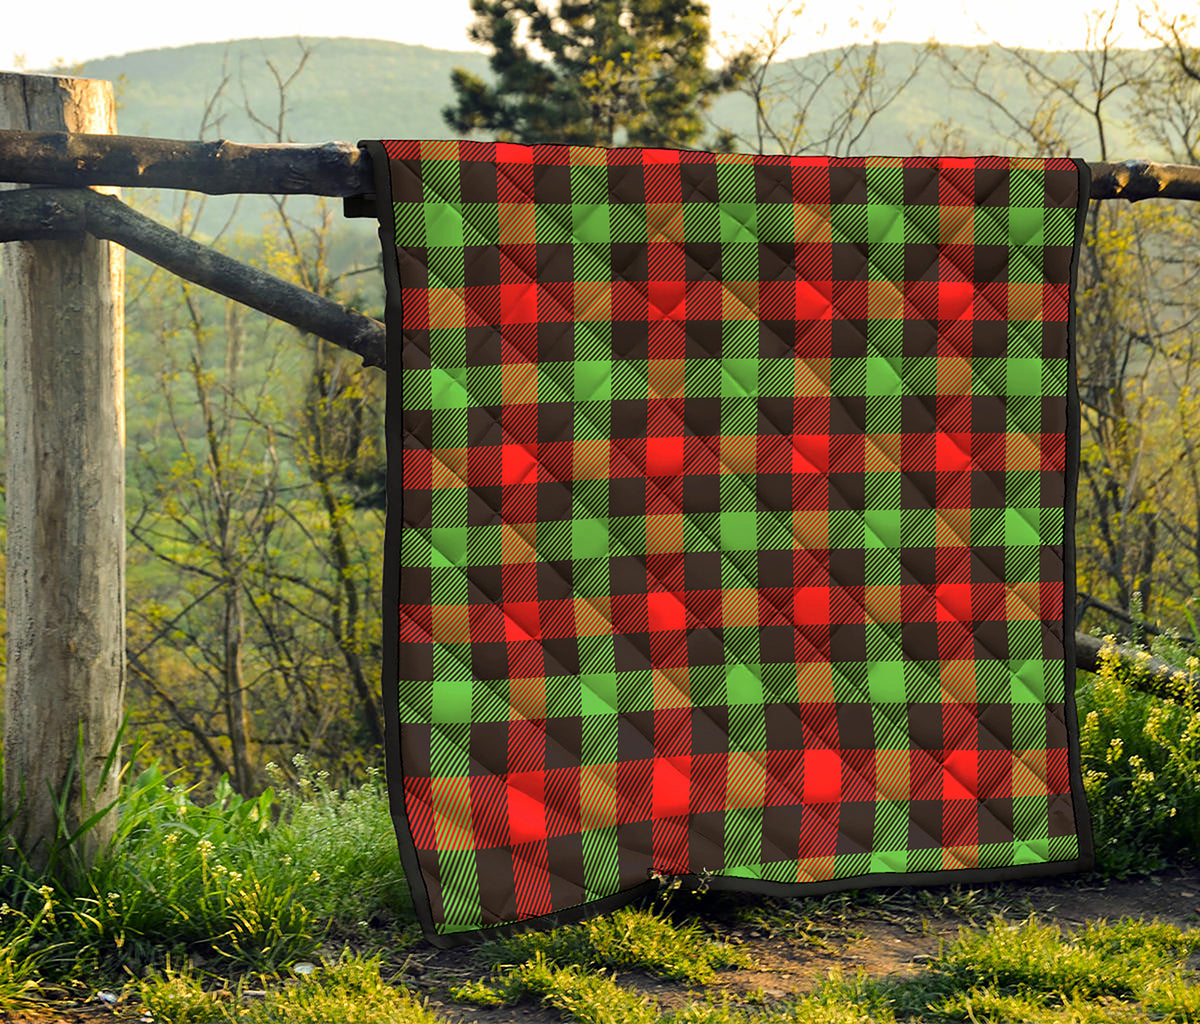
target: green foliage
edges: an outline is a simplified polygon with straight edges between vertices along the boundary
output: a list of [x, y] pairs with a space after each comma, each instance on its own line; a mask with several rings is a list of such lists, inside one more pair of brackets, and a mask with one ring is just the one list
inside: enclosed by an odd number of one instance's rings
[[317, 338], [309, 378], [300, 405], [302, 431], [295, 437], [294, 448], [298, 463], [315, 483], [342, 482], [354, 491], [353, 507], [385, 508], [386, 461], [383, 446], [383, 419], [384, 381], [381, 376], [360, 365], [354, 367], [354, 357]]
[[[163, 972], [151, 970], [138, 986], [138, 993], [148, 1016], [155, 1020], [169, 1021], [173, 1024], [209, 1024], [219, 1019], [221, 994], [205, 990], [197, 973], [189, 969], [175, 969], [168, 964]], [[228, 990], [224, 990], [224, 999], [229, 997]]]
[[44, 885], [28, 893], [28, 898], [22, 901], [26, 909], [13, 908], [7, 901], [0, 905], [0, 1015], [19, 1007], [36, 994], [42, 967], [55, 950], [54, 932], [55, 916], [53, 889]]
[[657, 1024], [661, 1019], [657, 1006], [648, 998], [624, 988], [605, 975], [587, 972], [578, 962], [559, 967], [539, 951], [529, 960], [498, 975], [494, 981], [469, 983], [452, 989], [454, 997], [463, 1001], [485, 1006], [507, 1005], [527, 999], [535, 999], [562, 1012], [581, 1024]]
[[1154, 1020], [1189, 1022], [1200, 1020], [1200, 987], [1176, 975], [1155, 980], [1147, 987], [1142, 999], [1143, 1004]]
[[472, 41], [491, 48], [492, 83], [463, 68], [455, 68], [451, 80], [457, 102], [443, 111], [447, 123], [459, 133], [483, 130], [502, 140], [586, 145], [689, 146], [704, 133], [702, 114], [717, 94], [732, 87], [745, 68], [740, 58], [718, 73], [706, 67], [709, 36], [708, 8], [697, 0], [567, 0], [552, 7], [537, 0], [471, 0], [475, 19], [468, 32]]
[[705, 1002], [692, 1002], [670, 1017], [671, 1024], [890, 1024], [896, 1019], [891, 1009], [865, 986], [853, 984], [842, 986], [836, 980], [825, 982], [816, 993], [786, 1002], [786, 1009], [778, 1011], [747, 1010], [731, 1006], [726, 992], [719, 1001], [710, 994]]
[[154, 1020], [182, 1024], [386, 1024], [436, 1024], [438, 1018], [406, 990], [394, 987], [381, 979], [379, 960], [345, 953], [338, 959], [299, 979], [259, 978], [264, 985], [259, 996], [247, 996], [245, 991], [253, 986], [243, 983], [231, 988], [206, 989], [195, 971], [168, 970], [161, 974], [155, 972], [137, 986], [145, 1010]]
[[1040, 925], [1033, 916], [1017, 928], [999, 919], [984, 933], [963, 933], [943, 957], [938, 969], [959, 988], [986, 986], [989, 990], [1008, 993], [1035, 990], [1079, 995], [1089, 998], [1110, 995], [1124, 998], [1134, 995], [1147, 968], [1160, 968], [1164, 957], [1149, 944], [1140, 951], [1123, 950], [1123, 956], [1113, 947], [1117, 942], [1096, 940], [1117, 938], [1092, 931], [1087, 938], [1066, 942], [1060, 929], [1052, 925]]
[[[1081, 260], [1077, 324], [1082, 435], [1077, 524], [1079, 590], [1126, 613], [1123, 620], [1140, 633], [1139, 618], [1187, 632], [1190, 603], [1200, 587], [1197, 509], [1200, 492], [1200, 438], [1196, 428], [1200, 399], [1193, 384], [1200, 354], [1191, 330], [1200, 265], [1191, 257], [1192, 212], [1179, 203], [1163, 202], [1131, 210], [1112, 203], [1097, 204], [1088, 220]], [[1104, 609], [1090, 610], [1088, 622], [1112, 623]]]
[[271, 788], [251, 800], [237, 795], [223, 777], [209, 799], [173, 784], [156, 764], [125, 785], [120, 799], [118, 831], [113, 843], [77, 885], [51, 884], [11, 866], [1, 869], [0, 891], [8, 902], [0, 918], [0, 962], [0, 998], [4, 996], [6, 972], [28, 978], [36, 967], [53, 974], [162, 962], [163, 955], [202, 955], [220, 960], [235, 970], [271, 970], [314, 952], [327, 933], [360, 936], [383, 922], [411, 923], [411, 904], [398, 856], [384, 788], [376, 772], [363, 785], [340, 791], [329, 788], [326, 778], [297, 757], [301, 783], [278, 798]]
[[327, 921], [335, 933], [361, 936], [365, 929], [388, 919], [410, 922], [414, 919], [411, 896], [402, 870], [382, 772], [369, 766], [366, 781], [361, 786], [333, 789], [326, 772], [314, 770], [299, 754], [291, 760], [299, 778], [295, 786], [284, 789], [280, 801], [280, 815], [266, 845], [265, 855], [288, 867], [297, 866], [320, 875], [320, 883], [306, 892], [306, 903], [318, 918]]
[[275, 798], [270, 788], [253, 800], [237, 796], [223, 777], [210, 801], [194, 802], [186, 791], [172, 785], [156, 765], [134, 780], [122, 796], [117, 838], [89, 873], [82, 891], [57, 893], [63, 938], [87, 957], [151, 962], [162, 948], [206, 952], [247, 968], [268, 969], [314, 949], [324, 929], [306, 903], [307, 889], [316, 883], [315, 873], [305, 874], [268, 856]]
[[[1100, 1002], [1092, 1002], [1076, 994], [1065, 996], [1056, 993], [1048, 995], [1002, 994], [985, 988], [957, 994], [941, 1003], [937, 1007], [942, 1020], [986, 1021], [990, 1024], [1148, 1024], [1152, 1018], [1135, 1011], [1125, 1002], [1113, 999]], [[1182, 1020], [1190, 1018], [1167, 1018]]]
[[511, 963], [515, 959], [541, 956], [553, 963], [576, 963], [591, 967], [611, 969], [640, 969], [659, 976], [700, 983], [710, 982], [717, 967], [751, 966], [750, 958], [742, 951], [709, 937], [695, 921], [679, 926], [652, 910], [627, 906], [576, 925], [560, 927], [549, 931], [526, 932], [485, 945], [480, 952], [481, 959], [495, 963]]
[[1192, 856], [1200, 845], [1200, 704], [1196, 696], [1197, 666], [1194, 658], [1188, 666], [1191, 676], [1179, 702], [1169, 702], [1140, 692], [1122, 680], [1132, 669], [1118, 656], [1115, 645], [1109, 642], [1101, 652], [1099, 672], [1093, 677], [1081, 676], [1077, 689], [1083, 777], [1096, 838], [1097, 867], [1112, 875], [1157, 867], [1165, 857]]
[[1133, 1003], [1142, 1002], [1154, 1007], [1183, 1006], [1196, 998], [1197, 991], [1182, 973], [1188, 957], [1200, 947], [1200, 930], [1183, 931], [1170, 925], [1125, 919], [1115, 924], [1092, 923], [1081, 933], [1065, 936], [1058, 927], [1042, 924], [1033, 917], [1015, 926], [998, 917], [984, 933], [963, 932], [933, 966], [948, 991], [933, 1007], [938, 1015], [947, 1019], [1011, 1021], [1074, 1020], [1087, 1021], [1145, 1019]]
[[[183, 768], [190, 779], [213, 779], [227, 771], [244, 793], [257, 792], [259, 766], [272, 758], [282, 762], [296, 749], [310, 750], [339, 777], [360, 769], [374, 747], [363, 714], [378, 675], [380, 621], [368, 596], [378, 591], [383, 511], [354, 504], [374, 487], [369, 478], [382, 449], [378, 388], [341, 358], [332, 361], [322, 408], [331, 430], [319, 461], [324, 481], [315, 486], [305, 464], [310, 424], [321, 421], [312, 409], [306, 343], [283, 336], [256, 312], [233, 316], [224, 299], [190, 289], [183, 303], [177, 282], [130, 267], [130, 290], [139, 297], [129, 316], [129, 451], [128, 635], [131, 721], [148, 737], [147, 758]], [[238, 254], [281, 269], [288, 258], [276, 236], [263, 235]], [[240, 660], [242, 688], [224, 684]]]

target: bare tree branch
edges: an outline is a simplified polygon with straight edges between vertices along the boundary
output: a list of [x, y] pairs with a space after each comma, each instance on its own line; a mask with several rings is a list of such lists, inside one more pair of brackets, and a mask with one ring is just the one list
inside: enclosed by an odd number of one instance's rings
[[1162, 163], [1134, 159], [1115, 163], [1097, 162], [1090, 165], [1092, 172], [1091, 199], [1124, 199], [1132, 203], [1152, 198], [1200, 200], [1200, 167]]
[[138, 652], [127, 649], [126, 653], [127, 661], [132, 677], [139, 682], [167, 708], [175, 722], [195, 739], [209, 758], [217, 774], [229, 774], [229, 766], [213, 744], [210, 734], [197, 720], [197, 714], [194, 710], [186, 709], [173, 699], [157, 682], [154, 674], [144, 662]]
[[[1156, 696], [1168, 699], [1178, 699], [1190, 685], [1186, 682], [1187, 670], [1152, 656], [1147, 652], [1122, 645], [1116, 645], [1117, 666], [1130, 670], [1123, 674], [1123, 680], [1134, 689]], [[1100, 655], [1105, 645], [1105, 640], [1076, 631], [1074, 639], [1077, 668], [1094, 674], [1100, 670]], [[1186, 678], [1182, 685], [1176, 676], [1181, 674]]]
[[[371, 160], [366, 151], [344, 141], [319, 144], [242, 144], [225, 141], [193, 142], [139, 137], [0, 130], [0, 181], [63, 186], [111, 185], [180, 188], [209, 194], [250, 193], [349, 196], [373, 192]], [[1091, 198], [1137, 201], [1149, 198], [1200, 199], [1200, 167], [1132, 160], [1093, 163]]]
[[[1161, 627], [1151, 623], [1138, 620], [1129, 612], [1081, 591], [1078, 595], [1084, 599], [1077, 619], [1089, 608], [1095, 608], [1148, 634], [1155, 635], [1162, 635], [1164, 631]], [[1178, 642], [1186, 644], [1196, 644], [1196, 638], [1188, 636], [1177, 636]]]
[[385, 325], [191, 240], [138, 213], [114, 197], [83, 189], [26, 189], [0, 193], [0, 241], [38, 239], [83, 232], [118, 243], [175, 274], [325, 339], [362, 357], [364, 365], [386, 368]]
[[0, 133], [0, 181], [66, 186], [101, 184], [183, 189], [214, 195], [238, 193], [295, 194], [342, 196], [374, 191], [370, 157], [353, 143], [336, 141], [320, 144], [242, 144], [226, 140], [190, 141], [129, 136], [58, 132], [4, 131]]

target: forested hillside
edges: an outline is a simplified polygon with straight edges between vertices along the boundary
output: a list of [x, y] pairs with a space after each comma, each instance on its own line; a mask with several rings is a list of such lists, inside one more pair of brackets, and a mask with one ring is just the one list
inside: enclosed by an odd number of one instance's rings
[[[486, 75], [486, 57], [480, 53], [445, 51], [379, 40], [336, 38], [242, 40], [137, 52], [85, 62], [81, 72], [91, 77], [124, 80], [120, 88], [119, 122], [121, 133], [196, 138], [206, 97], [220, 84], [223, 65], [231, 76], [221, 134], [237, 141], [255, 141], [263, 132], [245, 114], [242, 101], [247, 98], [260, 117], [274, 122], [278, 97], [267, 59], [286, 75], [304, 45], [313, 51], [307, 67], [289, 92], [288, 134], [297, 141], [391, 137], [451, 137], [439, 111], [451, 101], [450, 71], [455, 66]], [[858, 147], [862, 152], [905, 154], [929, 140], [938, 122], [954, 121], [968, 150], [994, 151], [1000, 142], [989, 118], [992, 106], [986, 97], [948, 88], [944, 65], [928, 61], [885, 114], [868, 131]], [[1030, 88], [1017, 66], [1005, 61], [1000, 49], [948, 47], [943, 52], [951, 61], [986, 52], [997, 67], [994, 94], [1015, 108], [1030, 105]], [[752, 131], [753, 111], [749, 99], [733, 94], [719, 99], [709, 117], [714, 124], [746, 136]], [[885, 71], [907, 68], [921, 47], [907, 42], [880, 45], [878, 59]], [[1078, 72], [1075, 56], [1067, 53], [1038, 54], [1046, 74], [1064, 78]], [[1093, 137], [1081, 112], [1074, 117], [1078, 155], [1095, 158]], [[781, 63], [773, 73], [780, 78], [803, 73], [822, 58], [820, 54]], [[1109, 144], [1124, 155], [1134, 152], [1129, 132], [1117, 124]], [[808, 114], [815, 124], [827, 119], [836, 94], [832, 92]]]

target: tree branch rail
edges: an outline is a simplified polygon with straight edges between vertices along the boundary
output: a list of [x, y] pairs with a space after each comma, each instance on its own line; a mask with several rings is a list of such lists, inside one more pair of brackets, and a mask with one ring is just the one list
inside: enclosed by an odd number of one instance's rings
[[327, 340], [359, 356], [365, 365], [386, 369], [385, 327], [382, 323], [194, 241], [133, 210], [117, 198], [85, 189], [31, 188], [0, 193], [0, 241], [28, 241], [84, 233], [119, 244], [183, 278]]
[[[366, 150], [343, 140], [316, 144], [244, 144], [226, 140], [194, 141], [118, 135], [28, 131], [0, 131], [0, 181], [70, 187], [97, 185], [183, 189], [215, 195], [236, 193], [301, 194], [341, 197], [370, 193], [373, 189], [371, 160]], [[1159, 163], [1142, 159], [1090, 163], [1092, 174], [1091, 198], [1099, 200], [1124, 199], [1132, 203], [1151, 198], [1200, 200], [1200, 167]]]

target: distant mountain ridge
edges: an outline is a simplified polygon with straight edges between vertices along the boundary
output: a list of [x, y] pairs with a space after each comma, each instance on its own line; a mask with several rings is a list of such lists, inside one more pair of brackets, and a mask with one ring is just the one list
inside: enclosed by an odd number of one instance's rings
[[[487, 76], [487, 56], [370, 39], [314, 38], [301, 41], [313, 49], [307, 65], [289, 90], [284, 136], [300, 142], [399, 137], [444, 138], [452, 135], [441, 119], [441, 109], [451, 101], [450, 72], [456, 65]], [[197, 139], [207, 100], [221, 83], [223, 62], [230, 77], [216, 115], [223, 119], [205, 135], [247, 142], [265, 141], [268, 135], [242, 108], [247, 100], [259, 119], [272, 124], [278, 115], [278, 93], [267, 60], [287, 79], [302, 52], [295, 39], [249, 39], [134, 52], [90, 61], [71, 73], [115, 81], [118, 95], [118, 127], [121, 134]], [[938, 130], [938, 123], [953, 120], [963, 129], [955, 141], [972, 152], [991, 153], [1012, 150], [988, 125], [986, 100], [950, 89], [938, 62], [932, 59], [893, 105], [868, 128], [858, 152], [907, 155]], [[138, 302], [131, 290], [127, 308], [126, 355], [130, 453], [155, 435], [159, 406], [155, 381], [162, 368], [154, 309]], [[205, 197], [196, 237], [206, 242], [230, 220], [230, 228], [216, 243], [221, 250], [239, 258], [261, 257], [263, 229], [279, 230], [272, 199], [262, 196]], [[335, 273], [351, 266], [371, 268], [381, 259], [377, 224], [368, 219], [342, 220], [339, 201], [330, 202], [332, 241], [329, 263]], [[304, 384], [307, 352], [291, 337], [271, 344], [286, 345], [272, 387], [290, 395]], [[161, 221], [173, 226], [184, 195], [171, 190], [130, 189], [123, 196]], [[753, 128], [753, 111], [746, 97], [721, 97], [711, 113], [713, 123], [746, 132]], [[363, 312], [383, 317], [384, 287], [381, 271], [347, 279], [358, 291], [353, 301]], [[1134, 145], [1127, 130], [1112, 126], [1109, 152], [1116, 158], [1156, 155]], [[918, 48], [907, 43], [881, 46], [880, 60], [893, 70], [908, 66]], [[1024, 80], [1011, 70], [999, 76], [997, 87], [1020, 106], [1029, 96]], [[252, 348], [241, 385], [247, 388], [261, 384], [263, 349]], [[319, 205], [315, 197], [291, 197], [287, 210], [310, 224]], [[1043, 65], [1054, 74], [1068, 73], [1074, 61], [1070, 53], [1049, 53]], [[197, 413], [193, 413], [187, 428], [196, 437], [203, 428]], [[818, 122], [829, 115], [828, 104], [807, 113]], [[1076, 155], [1096, 159], [1094, 148], [1082, 143]], [[217, 371], [223, 348], [215, 346], [212, 356]], [[145, 264], [138, 256], [130, 254], [131, 265]], [[947, 49], [951, 55], [964, 56], [967, 50]]]
[[[350, 38], [271, 38], [200, 44], [136, 52], [84, 62], [83, 75], [116, 80], [122, 76], [118, 122], [120, 132], [178, 138], [197, 138], [205, 100], [220, 85], [223, 61], [230, 76], [225, 93], [220, 135], [240, 141], [264, 141], [263, 131], [242, 109], [245, 98], [260, 119], [275, 124], [279, 97], [267, 60], [286, 78], [300, 57], [300, 43], [313, 48], [308, 64], [290, 88], [285, 134], [298, 141], [399, 137], [451, 137], [440, 111], [451, 101], [450, 70], [456, 66], [487, 76], [487, 56], [475, 52], [442, 50], [390, 41]], [[904, 155], [930, 136], [941, 122], [953, 120], [961, 127], [960, 142], [975, 152], [1005, 151], [1005, 144], [988, 124], [986, 100], [951, 88], [939, 61], [929, 60], [893, 105], [868, 128], [858, 151]], [[748, 134], [753, 126], [753, 108], [745, 97], [733, 95], [720, 98], [709, 115], [714, 124]], [[907, 68], [920, 46], [907, 43], [882, 44], [879, 63], [886, 69]], [[1030, 94], [1019, 72], [1001, 67], [996, 90], [1020, 107]], [[1121, 156], [1146, 155], [1129, 149], [1133, 139], [1118, 124], [1111, 134], [1110, 151]], [[1066, 76], [1075, 66], [1071, 53], [1045, 53], [1046, 70]], [[1080, 120], [1077, 155], [1096, 159], [1087, 126]], [[829, 114], [827, 100], [808, 114], [816, 122]], [[961, 58], [972, 48], [944, 47], [944, 54]], [[814, 54], [783, 65], [802, 65], [819, 58]]]
[[[223, 96], [213, 109], [220, 127], [211, 125], [205, 136], [246, 142], [273, 141], [270, 134], [243, 109], [247, 102], [259, 121], [276, 125], [280, 97], [268, 60], [284, 80], [292, 73], [306, 45], [312, 51], [306, 66], [289, 88], [283, 136], [297, 142], [354, 141], [369, 138], [452, 138], [440, 112], [452, 99], [450, 71], [458, 66], [487, 77], [487, 56], [379, 40], [348, 38], [271, 38], [200, 44], [135, 52], [86, 62], [78, 73], [117, 82], [119, 131], [124, 134], [188, 139], [198, 137], [206, 103], [227, 75]], [[868, 127], [856, 152], [889, 155], [931, 152], [942, 122], [953, 121], [959, 129], [954, 142], [968, 153], [1005, 153], [1013, 150], [988, 124], [989, 106], [985, 99], [950, 87], [942, 63], [931, 58], [893, 104]], [[199, 224], [200, 236], [216, 233], [229, 217], [235, 231], [254, 236], [273, 220], [271, 202], [262, 196], [207, 198]], [[333, 264], [337, 269], [378, 259], [378, 239], [370, 221], [342, 221], [335, 200]], [[744, 95], [721, 96], [708, 115], [713, 125], [752, 135], [753, 107]], [[879, 47], [880, 65], [900, 75], [921, 48], [914, 44], [892, 43]], [[1029, 100], [1028, 86], [1017, 71], [1001, 66], [995, 88], [1020, 107]], [[1123, 124], [1109, 129], [1110, 153], [1122, 157], [1156, 155], [1137, 148]], [[1071, 53], [1046, 53], [1045, 69], [1065, 77], [1077, 65]], [[153, 215], [170, 223], [182, 197], [162, 193]], [[1099, 158], [1085, 122], [1080, 117], [1078, 156]], [[288, 202], [291, 212], [311, 217], [318, 201], [297, 196]], [[830, 98], [806, 111], [810, 121], [820, 124], [832, 114]], [[781, 66], [781, 74], [821, 58], [814, 55]], [[948, 47], [942, 52], [961, 59], [969, 49]], [[135, 200], [147, 190], [130, 191]]]
[[[297, 141], [391, 137], [400, 133], [422, 137], [446, 136], [447, 131], [439, 111], [450, 99], [450, 69], [460, 65], [480, 74], [486, 73], [486, 57], [478, 53], [435, 50], [427, 47], [367, 39], [317, 38], [300, 40], [313, 50], [306, 66], [289, 90], [285, 131]], [[83, 74], [113, 80], [123, 75], [118, 122], [121, 133], [180, 138], [197, 138], [205, 100], [221, 83], [223, 62], [231, 77], [225, 92], [226, 119], [221, 135], [240, 141], [262, 141], [263, 131], [241, 110], [246, 96], [258, 115], [273, 124], [278, 111], [278, 93], [266, 60], [271, 60], [285, 79], [296, 65], [302, 52], [296, 38], [239, 40], [142, 51], [85, 62]]]

